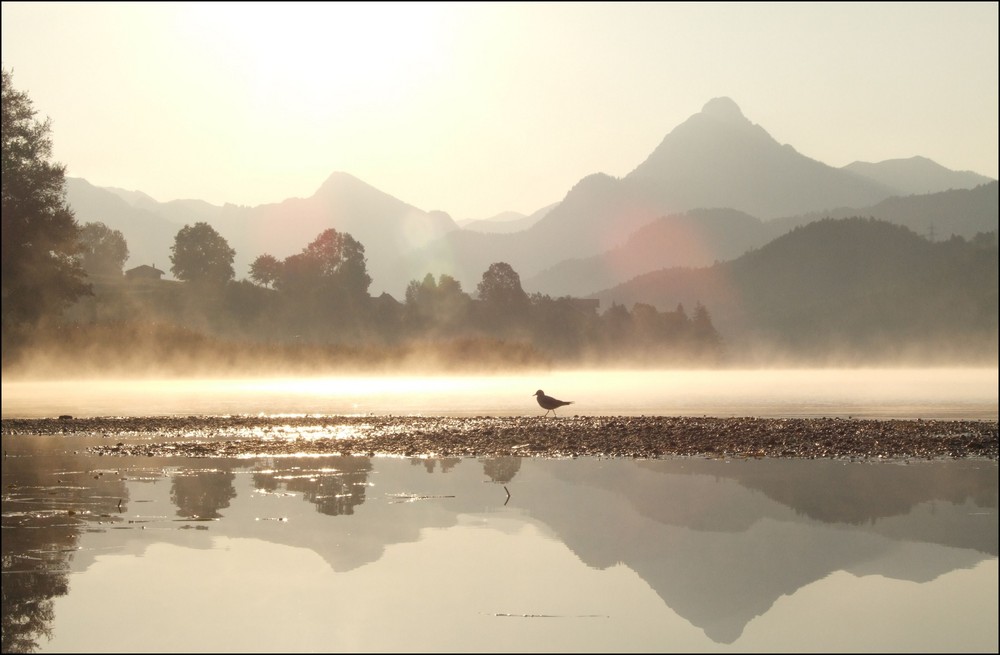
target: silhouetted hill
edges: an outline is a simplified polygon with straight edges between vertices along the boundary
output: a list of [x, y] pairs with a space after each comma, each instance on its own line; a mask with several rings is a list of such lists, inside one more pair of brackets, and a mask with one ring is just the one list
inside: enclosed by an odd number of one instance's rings
[[952, 171], [925, 157], [917, 156], [906, 159], [894, 159], [876, 163], [856, 161], [848, 165], [842, 169], [868, 178], [874, 181], [895, 189], [902, 195], [932, 193], [954, 189], [967, 189], [991, 182], [991, 178], [969, 171]]
[[604, 174], [594, 174], [583, 179], [569, 191], [563, 200], [527, 230], [509, 234], [486, 234], [465, 230], [453, 231], [415, 255], [415, 268], [399, 275], [397, 279], [419, 279], [428, 272], [438, 275], [446, 273], [456, 278], [465, 289], [473, 289], [491, 263], [500, 261], [507, 262], [523, 277], [536, 274], [553, 263], [570, 258], [597, 254], [626, 240], [632, 232], [663, 213], [656, 203], [649, 201], [645, 192], [634, 190], [630, 184]]
[[730, 260], [799, 226], [825, 218], [845, 218], [853, 216], [865, 216], [905, 226], [922, 235], [940, 240], [955, 235], [969, 239], [980, 233], [995, 232], [997, 228], [999, 183], [993, 182], [979, 187], [928, 194], [889, 198], [871, 207], [859, 209], [846, 208], [830, 212], [782, 218], [764, 222], [734, 210], [695, 210], [658, 219], [639, 229], [621, 246], [595, 256], [564, 261], [524, 281], [525, 289], [555, 296], [591, 294], [594, 289], [606, 289], [648, 272], [665, 268], [687, 266], [708, 266], [715, 262]]
[[527, 219], [525, 215], [515, 211], [505, 211], [492, 217], [484, 219], [464, 219], [456, 220], [456, 224], [462, 229], [468, 229], [481, 232], [507, 232], [516, 231], [524, 228], [518, 228], [510, 229], [507, 225], [514, 225]]
[[765, 345], [794, 355], [890, 358], [913, 354], [929, 357], [974, 353], [985, 361], [995, 361], [997, 354], [997, 249], [995, 236], [990, 244], [954, 239], [933, 244], [905, 227], [871, 219], [824, 219], [796, 229], [735, 260], [703, 268], [672, 268], [650, 273], [594, 295], [606, 306], [615, 301], [628, 307], [639, 301], [665, 309], [701, 302], [708, 307], [714, 324], [738, 355], [741, 348]]
[[888, 198], [870, 207], [858, 209], [841, 209], [821, 214], [816, 213], [778, 219], [769, 222], [773, 235], [777, 236], [793, 228], [823, 218], [844, 218], [860, 215], [867, 216], [905, 226], [926, 237], [940, 240], [950, 238], [953, 234], [969, 239], [981, 232], [992, 232], [998, 230], [998, 193], [1000, 182], [994, 181], [969, 189], [956, 189], [935, 193]]
[[[508, 261], [528, 283], [528, 289], [554, 295], [588, 293], [599, 287], [586, 287], [593, 283], [614, 283], [628, 278], [614, 276], [618, 269], [633, 275], [667, 266], [702, 265], [740, 254], [718, 240], [719, 253], [685, 256], [676, 248], [653, 265], [648, 250], [641, 252], [625, 244], [636, 230], [660, 218], [706, 207], [729, 208], [763, 219], [808, 214], [811, 221], [836, 213], [859, 214], [858, 207], [868, 207], [899, 193], [896, 189], [853, 172], [831, 167], [797, 153], [793, 147], [779, 145], [763, 128], [748, 121], [730, 98], [716, 98], [670, 133], [643, 163], [621, 180], [599, 173], [584, 178], [540, 222], [510, 238], [485, 238], [455, 231], [431, 246], [416, 261], [428, 271], [453, 275], [467, 288], [475, 284], [492, 261]], [[747, 248], [760, 244], [801, 222], [792, 220], [769, 227], [759, 236], [750, 236], [733, 224], [733, 244], [745, 236]], [[681, 230], [663, 225], [664, 232]], [[418, 278], [421, 272], [413, 271], [409, 278]]]
[[489, 219], [459, 221], [458, 225], [463, 229], [485, 233], [509, 233], [521, 231], [530, 228], [559, 203], [553, 203], [526, 216], [515, 212], [505, 212]]
[[[173, 222], [157, 212], [134, 206], [110, 190], [94, 186], [82, 179], [66, 177], [66, 193], [67, 201], [74, 211], [78, 223], [101, 222], [113, 229], [121, 231], [127, 242], [130, 256], [125, 265], [126, 270], [143, 264], [153, 266], [167, 272], [169, 278], [171, 246], [177, 233], [184, 225]], [[134, 197], [139, 200], [140, 193]]]
[[[279, 203], [250, 207], [229, 204], [219, 207], [197, 200], [180, 200], [160, 204], [141, 193], [101, 190], [81, 180], [67, 181], [67, 199], [81, 222], [101, 221], [123, 232], [132, 254], [128, 262], [151, 263], [135, 259], [153, 251], [163, 270], [169, 269], [170, 248], [178, 230], [186, 224], [204, 221], [212, 225], [236, 251], [235, 266], [237, 279], [245, 277], [253, 260], [265, 252], [281, 259], [300, 251], [326, 229], [333, 228], [350, 234], [365, 246], [369, 272], [373, 278], [372, 293], [376, 295], [385, 290], [384, 284], [415, 249], [457, 227], [449, 216], [441, 212], [425, 212], [398, 200], [345, 173], [333, 173], [313, 196], [305, 199], [291, 198]], [[131, 205], [122, 198], [123, 193], [136, 204]]]
[[729, 207], [766, 219], [840, 207], [867, 206], [897, 193], [895, 189], [848, 171], [834, 168], [798, 153], [792, 146], [779, 144], [761, 127], [750, 122], [730, 98], [711, 99], [703, 109], [670, 132], [648, 158], [625, 178], [652, 187], [673, 212], [699, 207]]
[[384, 193], [346, 173], [333, 173], [314, 195], [305, 199], [288, 199], [280, 203], [244, 208], [227, 205], [217, 220], [217, 228], [237, 251], [237, 271], [244, 270], [259, 254], [268, 253], [280, 259], [299, 252], [325, 230], [330, 228], [349, 233], [365, 247], [369, 273], [373, 279], [371, 291], [374, 296], [386, 291], [397, 293], [396, 285], [391, 285], [393, 270], [417, 248], [442, 235], [457, 228], [452, 219], [442, 212], [425, 212]]
[[[140, 192], [111, 189], [99, 194], [83, 180], [69, 186], [67, 198], [82, 222], [102, 221], [123, 232], [133, 253], [127, 265], [156, 264], [166, 271], [174, 235], [184, 225], [202, 221], [210, 223], [236, 251], [236, 277], [245, 278], [251, 261], [265, 252], [281, 259], [298, 252], [328, 227], [349, 233], [365, 246], [374, 295], [387, 291], [400, 299], [409, 281], [447, 272], [471, 292], [491, 263], [506, 261], [536, 290], [555, 295], [588, 293], [650, 270], [679, 265], [702, 265], [736, 256], [742, 239], [750, 248], [794, 226], [828, 216], [883, 215], [863, 208], [877, 206], [898, 191], [871, 179], [868, 174], [897, 179], [909, 189], [921, 185], [927, 176], [959, 182], [973, 178], [948, 171], [920, 157], [898, 166], [889, 162], [863, 167], [867, 175], [831, 167], [797, 153], [791, 146], [778, 144], [763, 128], [750, 122], [731, 99], [717, 97], [668, 134], [650, 156], [622, 180], [598, 172], [581, 179], [560, 202], [525, 219], [531, 227], [510, 233], [484, 233], [475, 229], [461, 229], [444, 213], [423, 211], [378, 190], [346, 173], [334, 173], [313, 196], [253, 207], [227, 205], [220, 207], [198, 200], [157, 201]], [[920, 200], [885, 205], [885, 217], [943, 237], [953, 233], [971, 236], [985, 223], [982, 209], [952, 209], [944, 198], [940, 208], [918, 207]], [[726, 208], [765, 220], [766, 236], [754, 238], [750, 224], [698, 224], [676, 217], [704, 207]], [[674, 217], [638, 236], [635, 231], [669, 215]], [[994, 181], [992, 225], [997, 225]], [[963, 204], [967, 199], [956, 192], [953, 201]]]
[[136, 207], [149, 206], [155, 206], [159, 204], [156, 200], [147, 194], [140, 191], [128, 190], [115, 187], [102, 187], [103, 189], [112, 193], [118, 196], [129, 204]]
[[590, 294], [596, 289], [604, 289], [645, 273], [668, 266], [705, 266], [717, 261], [732, 259], [752, 248], [761, 246], [768, 240], [770, 232], [760, 220], [739, 211], [726, 209], [698, 209], [657, 219], [635, 231], [621, 246], [592, 257], [566, 260], [524, 281], [524, 288], [558, 297], [565, 295], [580, 296]]

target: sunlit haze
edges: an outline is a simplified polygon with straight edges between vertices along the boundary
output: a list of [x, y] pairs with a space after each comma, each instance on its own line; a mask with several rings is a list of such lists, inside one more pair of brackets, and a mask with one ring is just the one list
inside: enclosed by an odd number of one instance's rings
[[55, 159], [92, 184], [142, 191], [161, 201], [195, 197], [216, 204], [256, 205], [312, 195], [332, 172], [342, 171], [423, 210], [443, 210], [457, 220], [490, 217], [509, 210], [527, 214], [559, 200], [578, 180], [597, 171], [622, 177], [639, 165], [670, 131], [715, 97], [728, 96], [778, 141], [833, 167], [923, 155], [948, 168], [997, 177], [998, 21], [997, 3], [2, 3], [2, 63], [42, 116], [51, 118]]
[[532, 392], [539, 386], [573, 402], [562, 415], [827, 416], [997, 419], [997, 368], [925, 368], [921, 369], [848, 369], [635, 371], [629, 370], [534, 372], [485, 376], [355, 376], [287, 378], [142, 380], [40, 381], [4, 381], [2, 417], [43, 417], [69, 413], [76, 416], [226, 414], [296, 415], [327, 414], [364, 415], [516, 416], [540, 413]]
[[2, 652], [484, 652], [998, 652], [998, 451], [998, 2], [3, 2], [2, 9], [3, 145], [0, 433], [4, 455]]

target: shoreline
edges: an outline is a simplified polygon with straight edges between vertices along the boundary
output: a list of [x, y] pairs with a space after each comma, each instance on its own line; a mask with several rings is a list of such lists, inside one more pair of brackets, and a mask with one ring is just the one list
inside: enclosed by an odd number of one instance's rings
[[881, 419], [634, 416], [508, 417], [331, 416], [192, 416], [2, 419], [3, 437], [56, 435], [117, 440], [113, 445], [89, 446], [88, 451], [101, 456], [151, 456], [224, 457], [315, 455], [474, 457], [601, 457], [662, 458], [666, 457], [843, 459], [853, 461], [879, 461], [913, 459], [998, 459], [998, 421], [990, 420]]

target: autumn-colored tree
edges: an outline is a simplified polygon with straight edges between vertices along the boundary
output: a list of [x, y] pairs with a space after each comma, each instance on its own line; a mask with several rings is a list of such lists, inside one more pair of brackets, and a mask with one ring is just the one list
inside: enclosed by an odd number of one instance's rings
[[314, 271], [325, 282], [331, 283], [349, 297], [358, 298], [366, 296], [372, 280], [367, 272], [364, 246], [354, 239], [350, 234], [330, 228], [323, 232], [303, 250], [302, 254], [309, 262], [309, 269]]
[[352, 338], [364, 333], [371, 308], [371, 299], [367, 293], [372, 280], [367, 271], [364, 247], [349, 234], [330, 228], [321, 233], [299, 253], [286, 258], [280, 265], [280, 273], [273, 284], [279, 293], [290, 328], [297, 334], [323, 339]]

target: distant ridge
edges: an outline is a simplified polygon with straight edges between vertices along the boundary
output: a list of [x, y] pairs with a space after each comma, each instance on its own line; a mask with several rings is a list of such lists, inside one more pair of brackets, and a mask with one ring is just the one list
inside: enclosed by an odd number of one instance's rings
[[462, 229], [484, 233], [509, 233], [521, 231], [531, 227], [551, 211], [559, 203], [552, 203], [526, 216], [515, 212], [505, 212], [493, 218], [476, 220], [460, 221], [459, 225]]
[[966, 189], [991, 182], [991, 178], [969, 171], [952, 171], [924, 157], [917, 156], [906, 159], [895, 159], [883, 161], [878, 163], [854, 162], [843, 168], [898, 190], [901, 195], [933, 193], [955, 189]]
[[995, 232], [998, 228], [998, 191], [1000, 183], [995, 181], [970, 189], [958, 189], [929, 194], [890, 197], [870, 207], [841, 209], [773, 220], [765, 222], [735, 210], [719, 209], [700, 209], [659, 218], [639, 229], [623, 245], [590, 257], [568, 259], [523, 280], [526, 290], [554, 295], [585, 295], [623, 283], [633, 277], [663, 268], [688, 266], [699, 267], [733, 259], [747, 251], [761, 246], [795, 228], [826, 218], [871, 217], [907, 227], [915, 233], [933, 240], [946, 240], [955, 235], [970, 239], [981, 233]]
[[398, 294], [394, 273], [401, 260], [405, 261], [414, 250], [458, 228], [446, 213], [423, 211], [373, 187], [350, 174], [337, 171], [327, 178], [314, 195], [307, 198], [291, 198], [278, 203], [248, 208], [227, 205], [217, 221], [219, 231], [237, 251], [237, 270], [245, 270], [257, 256], [267, 252], [281, 259], [301, 251], [323, 231], [330, 228], [350, 234], [364, 246], [370, 274], [373, 280], [371, 292], [377, 295], [386, 290]]
[[845, 206], [852, 207], [867, 206], [897, 193], [896, 189], [849, 171], [837, 169], [800, 154], [792, 146], [779, 144], [761, 127], [750, 122], [730, 97], [713, 98], [696, 114], [670, 132], [648, 157], [625, 178], [653, 186], [674, 212], [700, 207], [726, 207], [736, 209], [765, 220], [777, 217]]
[[[823, 217], [862, 214], [893, 197], [907, 197], [905, 190], [930, 184], [970, 184], [983, 176], [947, 170], [923, 158], [833, 168], [777, 143], [763, 128], [751, 122], [730, 97], [714, 98], [668, 134], [647, 158], [622, 179], [598, 172], [583, 177], [556, 203], [503, 228], [486, 222], [463, 230], [444, 212], [422, 210], [377, 189], [345, 172], [332, 173], [312, 196], [248, 207], [229, 204], [220, 207], [200, 200], [158, 202], [142, 192], [97, 188], [83, 180], [67, 178], [67, 199], [81, 222], [102, 221], [126, 235], [131, 255], [127, 266], [156, 263], [166, 268], [175, 234], [185, 223], [210, 222], [236, 251], [236, 279], [246, 278], [250, 263], [264, 252], [282, 258], [297, 253], [328, 227], [349, 233], [364, 245], [374, 294], [386, 291], [401, 299], [409, 282], [427, 275], [451, 274], [470, 292], [492, 262], [509, 262], [525, 282], [540, 283], [534, 290], [572, 289], [572, 293], [593, 293], [594, 287], [584, 291], [586, 280], [611, 284], [622, 271], [636, 272], [669, 266], [682, 254], [668, 241], [670, 228], [703, 238], [692, 253], [728, 258], [739, 244], [697, 222], [698, 211], [719, 211], [748, 216], [768, 228], [791, 227]], [[883, 206], [892, 219], [921, 233], [962, 234], [983, 222], [977, 206], [956, 187], [955, 195], [933, 210], [921, 209], [922, 201]], [[613, 265], [602, 274], [584, 270], [588, 262]], [[662, 243], [659, 261], [652, 243]], [[643, 254], [637, 258], [632, 248], [637, 245]], [[750, 237], [747, 248], [761, 242]]]
[[664, 268], [593, 295], [602, 305], [646, 303], [665, 309], [700, 302], [709, 308], [714, 325], [736, 349], [764, 343], [788, 352], [810, 355], [846, 354], [876, 356], [918, 348], [922, 354], [961, 354], [987, 360], [997, 357], [997, 236], [984, 242], [959, 240], [932, 242], [899, 225], [868, 218], [823, 219], [798, 228], [734, 260], [700, 268]]
[[[112, 229], [121, 231], [127, 242], [129, 253], [126, 269], [145, 264], [156, 267], [166, 272], [168, 278], [173, 277], [170, 273], [170, 248], [178, 231], [184, 225], [172, 222], [156, 211], [142, 207], [134, 206], [110, 190], [92, 185], [84, 179], [67, 177], [65, 181], [67, 201], [73, 209], [78, 223], [102, 222]], [[137, 194], [131, 198], [138, 200], [146, 194]], [[154, 207], [156, 203], [150, 199]]]
[[523, 281], [526, 289], [556, 296], [592, 294], [595, 289], [605, 289], [651, 271], [670, 266], [707, 266], [716, 261], [733, 259], [752, 248], [762, 246], [772, 233], [760, 220], [738, 211], [729, 209], [700, 209], [658, 218], [635, 231], [626, 242], [617, 247], [591, 257], [567, 259]]

